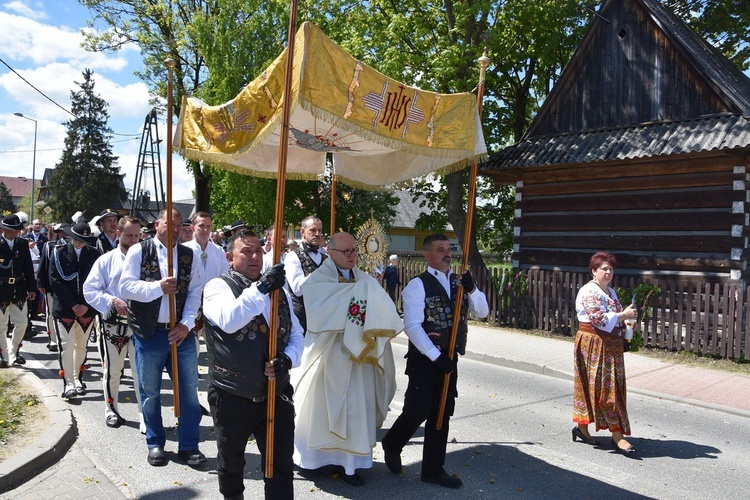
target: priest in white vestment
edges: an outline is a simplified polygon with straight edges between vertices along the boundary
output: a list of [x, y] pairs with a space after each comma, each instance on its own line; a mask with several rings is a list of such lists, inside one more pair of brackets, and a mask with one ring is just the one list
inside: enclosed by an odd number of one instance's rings
[[394, 363], [390, 340], [403, 330], [403, 323], [387, 293], [376, 280], [356, 267], [357, 257], [356, 241], [349, 233], [336, 233], [328, 242], [328, 259], [309, 276], [303, 287], [308, 324], [301, 366], [291, 372], [295, 392], [296, 422], [294, 462], [303, 469], [318, 469], [330, 465], [343, 467], [345, 481], [360, 487], [365, 482], [355, 471], [372, 467], [372, 450], [376, 443], [376, 430], [382, 426], [396, 389]]

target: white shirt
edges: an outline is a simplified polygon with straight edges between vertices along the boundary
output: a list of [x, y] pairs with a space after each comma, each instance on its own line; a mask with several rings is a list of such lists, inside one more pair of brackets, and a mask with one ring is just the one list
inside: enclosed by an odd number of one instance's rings
[[88, 276], [83, 285], [83, 294], [85, 299], [88, 304], [102, 314], [103, 318], [107, 319], [112, 311], [112, 304], [115, 298], [119, 298], [119, 284], [126, 255], [119, 247], [99, 257], [95, 262]]
[[[201, 279], [201, 286], [203, 286], [212, 279], [220, 276], [229, 270], [229, 263], [227, 259], [226, 254], [222, 248], [210, 241], [207, 243], [205, 251], [201, 249], [200, 244], [194, 239], [185, 243], [184, 245], [194, 250], [194, 261], [198, 266]], [[202, 257], [205, 252], [205, 258]]]
[[[119, 295], [123, 300], [133, 300], [145, 303], [161, 298], [157, 322], [164, 323], [170, 322], [169, 305], [169, 297], [163, 293], [159, 281], [148, 282], [140, 279], [142, 256], [142, 243], [138, 243], [130, 248], [123, 264], [123, 268], [120, 280]], [[200, 305], [202, 285], [199, 270], [200, 263], [193, 260], [188, 293], [180, 322], [190, 329], [194, 328], [197, 311]], [[152, 238], [155, 247], [162, 279], [168, 276], [167, 269], [167, 249], [158, 238]], [[178, 264], [177, 245], [174, 246], [173, 253], [174, 276], [178, 276]]]
[[[413, 345], [424, 355], [433, 361], [439, 357], [441, 351], [432, 342], [423, 328], [425, 301], [426, 296], [423, 283], [420, 278], [416, 277], [407, 284], [402, 293], [404, 308], [404, 315], [405, 333]], [[476, 287], [474, 291], [468, 295], [469, 299], [469, 309], [475, 318], [485, 318], [489, 313], [489, 309], [485, 294]], [[428, 266], [427, 271], [437, 278], [447, 295], [451, 298], [449, 275], [454, 273], [446, 274]]]
[[[302, 286], [307, 278], [304, 273], [298, 256], [296, 252], [290, 251], [284, 261], [285, 265], [285, 273], [287, 282], [292, 293], [299, 297], [302, 296]], [[325, 255], [325, 250], [321, 247], [317, 253], [312, 252], [308, 253], [311, 259], [319, 266], [322, 261], [324, 253]]]
[[[259, 314], [263, 314], [266, 321], [270, 326], [270, 297], [258, 291], [256, 283], [243, 290], [239, 297], [235, 297], [229, 285], [222, 278], [214, 278], [206, 284], [203, 296], [203, 313], [206, 318], [226, 333], [233, 333], [245, 326]], [[284, 351], [290, 358], [293, 367], [299, 366], [304, 345], [303, 330], [296, 316], [290, 311], [292, 328], [287, 345]], [[280, 290], [287, 295], [287, 299], [291, 306], [291, 300], [286, 290]]]

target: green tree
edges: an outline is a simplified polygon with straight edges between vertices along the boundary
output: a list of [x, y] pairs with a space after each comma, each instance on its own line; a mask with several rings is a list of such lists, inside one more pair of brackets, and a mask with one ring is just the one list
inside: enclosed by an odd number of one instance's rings
[[123, 201], [127, 198], [119, 168], [116, 164], [118, 158], [113, 155], [111, 143], [112, 131], [107, 124], [109, 116], [107, 109], [109, 104], [94, 92], [93, 73], [88, 69], [83, 71], [84, 82], [75, 82], [81, 90], [71, 92], [71, 107], [74, 118], [63, 123], [67, 129], [63, 153], [51, 176], [50, 182], [52, 193], [48, 203], [56, 220], [68, 220], [71, 215], [77, 211], [83, 211], [89, 218], [112, 205], [113, 201]]
[[673, 11], [743, 71], [750, 69], [750, 8], [750, 3], [746, 0], [666, 0], [665, 5]]
[[5, 214], [11, 213], [15, 213], [17, 210], [16, 206], [12, 198], [12, 195], [5, 184], [2, 182], [0, 182], [0, 213]]

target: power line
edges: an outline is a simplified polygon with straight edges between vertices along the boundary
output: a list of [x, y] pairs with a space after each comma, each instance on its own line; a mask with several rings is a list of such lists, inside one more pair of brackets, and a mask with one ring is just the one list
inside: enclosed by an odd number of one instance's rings
[[63, 107], [32, 84], [22, 76], [9, 65], [0, 57], [0, 61], [12, 72], [40, 94], [56, 106], [72, 116], [76, 116], [70, 111]]
[[[8, 68], [12, 72], [41, 95], [58, 107], [75, 118], [77, 118], [77, 116], [67, 109], [55, 101], [27, 80], [0, 57], [0, 62]], [[137, 137], [142, 134], [124, 134], [113, 132], [111, 133], [114, 135], [129, 137]]]
[[[0, 150], [0, 154], [26, 153], [30, 153], [34, 150]], [[61, 151], [65, 148], [55, 148], [41, 149], [37, 148], [36, 151], [39, 152]], [[132, 138], [113, 141], [110, 143], [118, 143], [132, 141], [136, 140], [137, 137], [132, 137]], [[140, 136], [140, 134], [137, 135]]]

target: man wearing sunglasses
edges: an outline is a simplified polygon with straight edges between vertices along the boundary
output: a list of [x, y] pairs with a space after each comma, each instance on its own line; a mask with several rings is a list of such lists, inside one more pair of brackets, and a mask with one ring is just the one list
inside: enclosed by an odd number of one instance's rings
[[389, 296], [376, 280], [356, 267], [358, 255], [355, 239], [349, 233], [337, 233], [329, 240], [327, 248], [329, 256], [308, 278], [303, 286], [308, 325], [300, 369], [291, 374], [297, 400], [297, 411], [295, 445], [295, 463], [303, 469], [316, 470], [321, 473], [343, 473], [345, 481], [354, 486], [362, 486], [365, 482], [356, 470], [372, 468], [372, 451], [376, 442], [376, 431], [385, 419], [389, 404], [395, 393], [395, 370], [390, 340], [403, 330], [403, 324]]

